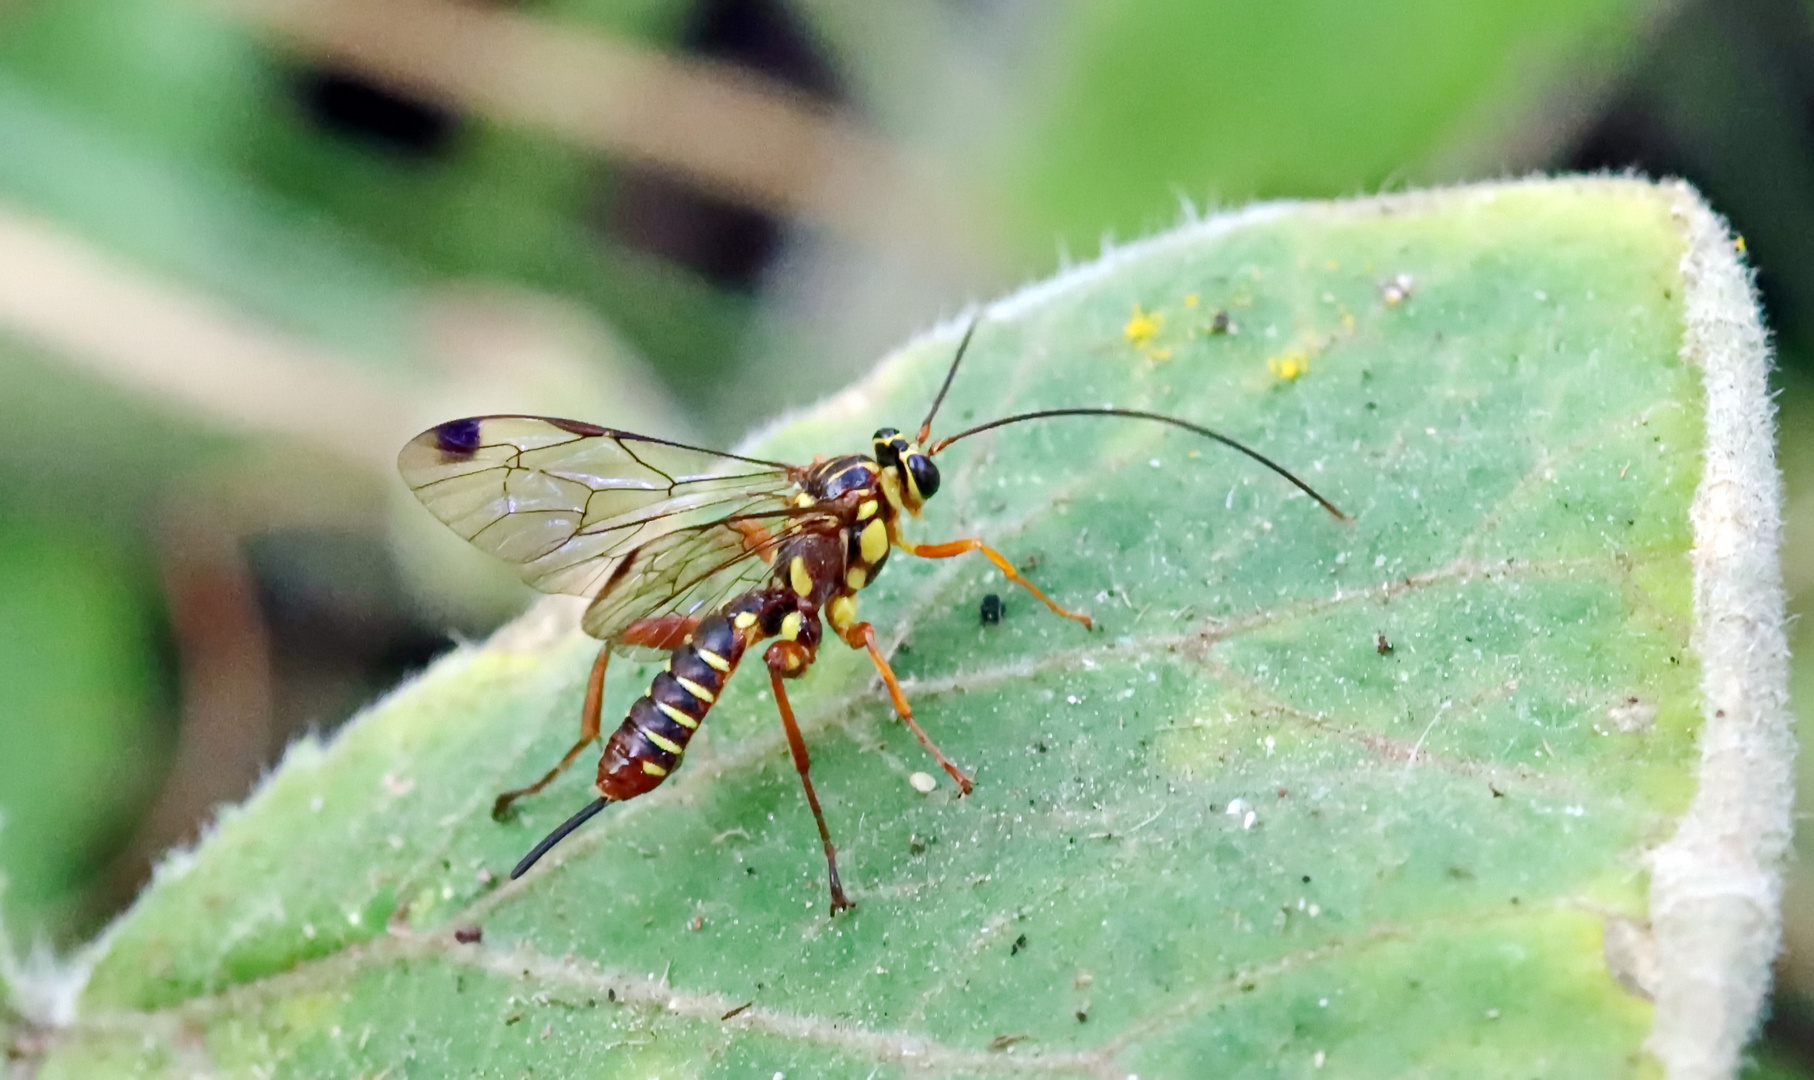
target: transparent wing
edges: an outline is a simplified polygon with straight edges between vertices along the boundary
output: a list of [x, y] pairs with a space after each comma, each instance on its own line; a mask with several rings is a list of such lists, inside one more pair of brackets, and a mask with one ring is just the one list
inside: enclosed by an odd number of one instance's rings
[[760, 556], [767, 546], [811, 518], [791, 508], [803, 471], [785, 464], [735, 456], [569, 420], [524, 416], [488, 416], [446, 422], [412, 439], [399, 454], [399, 468], [407, 484], [430, 511], [478, 548], [515, 565], [526, 582], [543, 591], [595, 598], [585, 626], [599, 637], [612, 638], [631, 622], [655, 613], [704, 609], [761, 579], [768, 570]]
[[599, 592], [585, 614], [582, 625], [589, 634], [607, 640], [616, 639], [632, 622], [664, 615], [700, 616], [722, 605], [725, 600], [756, 588], [771, 572], [772, 552], [789, 537], [807, 529], [837, 527], [835, 517], [790, 509], [778, 512], [765, 510], [690, 529], [670, 532], [642, 545], [624, 560], [618, 576]]

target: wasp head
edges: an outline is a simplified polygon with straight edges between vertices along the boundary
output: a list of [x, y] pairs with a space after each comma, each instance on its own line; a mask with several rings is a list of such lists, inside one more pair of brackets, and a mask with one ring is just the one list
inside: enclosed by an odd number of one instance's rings
[[885, 428], [877, 431], [874, 436], [875, 458], [879, 465], [895, 474], [905, 507], [916, 515], [924, 501], [937, 493], [940, 483], [940, 475], [936, 465], [917, 443], [910, 441], [893, 428]]

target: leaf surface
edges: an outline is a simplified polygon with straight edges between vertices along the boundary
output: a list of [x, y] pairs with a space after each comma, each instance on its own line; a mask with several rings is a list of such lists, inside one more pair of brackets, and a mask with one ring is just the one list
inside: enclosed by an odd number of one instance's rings
[[[1687, 520], [1703, 444], [1701, 375], [1682, 360], [1684, 240], [1667, 190], [1627, 181], [1571, 181], [1255, 210], [1178, 229], [993, 307], [939, 420], [943, 431], [1019, 409], [1110, 404], [1174, 413], [1247, 441], [1301, 474], [1356, 518], [1343, 525], [1253, 463], [1159, 425], [1089, 418], [1013, 426], [953, 445], [920, 537], [984, 536], [1061, 601], [1096, 615], [1096, 633], [1051, 616], [980, 561], [895, 558], [864, 598], [927, 729], [978, 778], [973, 797], [915, 791], [909, 774], [938, 771], [897, 722], [862, 658], [833, 645], [793, 691], [856, 912], [828, 919], [819, 847], [758, 669], [735, 678], [678, 775], [653, 795], [608, 810], [520, 882], [500, 883], [521, 852], [589, 798], [586, 766], [501, 826], [486, 815], [493, 794], [537, 776], [571, 740], [593, 646], [554, 600], [482, 647], [457, 650], [322, 747], [307, 743], [194, 854], [174, 861], [104, 943], [75, 1024], [62, 1033], [39, 1075], [359, 1076], [1139, 1075], [1144, 1076], [1650, 1076], [1642, 966], [1646, 851], [1669, 837], [1694, 792], [1699, 715]], [[951, 356], [948, 333], [907, 347], [864, 384], [766, 435], [760, 453], [797, 459], [864, 448], [874, 427], [916, 425]], [[613, 724], [654, 669], [614, 663], [605, 708]], [[1006, 599], [998, 626], [977, 617], [986, 593]]]

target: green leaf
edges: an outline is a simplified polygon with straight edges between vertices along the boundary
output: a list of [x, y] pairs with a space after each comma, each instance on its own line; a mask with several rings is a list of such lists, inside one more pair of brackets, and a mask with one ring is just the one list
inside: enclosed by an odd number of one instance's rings
[[[1581, 180], [1494, 186], [1348, 203], [1266, 207], [1181, 228], [993, 306], [940, 418], [941, 431], [1015, 410], [1110, 402], [1209, 422], [1295, 468], [1356, 517], [1343, 525], [1254, 463], [1159, 425], [1082, 418], [1011, 427], [954, 445], [919, 536], [986, 536], [1062, 602], [1094, 613], [1096, 633], [1050, 615], [976, 559], [932, 563], [898, 555], [864, 598], [924, 724], [978, 779], [974, 796], [916, 792], [909, 774], [937, 771], [896, 721], [863, 658], [834, 644], [793, 691], [856, 912], [829, 919], [819, 846], [758, 671], [736, 678], [672, 782], [593, 821], [520, 882], [500, 880], [526, 848], [590, 797], [582, 768], [500, 826], [486, 814], [493, 793], [536, 776], [570, 741], [594, 644], [573, 630], [574, 605], [549, 601], [482, 647], [460, 649], [324, 745], [301, 743], [259, 793], [161, 876], [102, 943], [77, 1015], [40, 1065], [39, 1076], [773, 1076], [1042, 1073], [1112, 1076], [1610, 1076], [1730, 1072], [1755, 1017], [1775, 936], [1775, 862], [1787, 837], [1787, 741], [1762, 336], [1730, 241], [1686, 188]], [[953, 326], [892, 358], [869, 381], [761, 439], [762, 452], [799, 457], [863, 448], [874, 426], [915, 424], [951, 357]], [[620, 662], [611, 669], [606, 714], [617, 718], [653, 669]], [[1004, 594], [1007, 618], [982, 626], [979, 600]]]

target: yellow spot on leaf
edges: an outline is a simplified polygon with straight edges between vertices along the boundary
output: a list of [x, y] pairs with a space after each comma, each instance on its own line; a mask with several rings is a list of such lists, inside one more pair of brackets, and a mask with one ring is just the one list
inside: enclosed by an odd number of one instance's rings
[[1324, 264], [1326, 270], [1331, 271], [1338, 271], [1341, 265], [1339, 260], [1329, 259]]
[[1137, 303], [1133, 308], [1133, 313], [1124, 327], [1124, 335], [1130, 343], [1138, 346], [1148, 344], [1162, 329], [1164, 317], [1162, 313], [1148, 313]]
[[1193, 293], [1185, 296], [1184, 301], [1185, 306], [1189, 308], [1197, 308], [1200, 302], [1200, 298], [1199, 294]]
[[1277, 356], [1269, 357], [1267, 361], [1268, 368], [1275, 377], [1287, 381], [1294, 381], [1308, 372], [1309, 356], [1301, 350], [1293, 350]]

